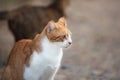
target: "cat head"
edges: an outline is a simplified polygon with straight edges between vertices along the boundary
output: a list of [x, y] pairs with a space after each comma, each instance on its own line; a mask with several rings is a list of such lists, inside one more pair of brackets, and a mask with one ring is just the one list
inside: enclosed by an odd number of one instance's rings
[[57, 21], [59, 22], [50, 21], [47, 25], [46, 31], [46, 35], [49, 41], [55, 45], [59, 46], [60, 47], [67, 47], [72, 44], [71, 35], [71, 33], [67, 27], [67, 25], [66, 21], [64, 17], [61, 18]]

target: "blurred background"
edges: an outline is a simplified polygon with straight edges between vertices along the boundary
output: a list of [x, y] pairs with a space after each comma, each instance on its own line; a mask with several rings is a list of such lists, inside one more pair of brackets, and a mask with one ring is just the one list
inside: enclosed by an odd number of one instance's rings
[[[66, 12], [67, 17], [68, 27], [71, 31], [72, 33], [73, 44], [72, 45], [69, 49], [65, 49], [64, 52], [64, 56], [62, 61], [62, 65], [60, 69], [55, 78], [55, 80], [120, 80], [120, 8], [120, 0], [70, 0], [70, 2], [65, 12]], [[6, 20], [2, 20], [1, 22], [0, 20], [0, 62], [4, 62], [5, 59], [6, 60], [9, 53], [11, 49], [15, 42], [14, 37], [12, 33], [9, 28]], [[51, 3], [54, 0], [0, 0], [0, 11], [5, 10], [11, 10], [22, 5], [27, 4], [35, 5], [40, 6], [45, 6]], [[0, 66], [1, 71], [4, 64], [4, 63]]]

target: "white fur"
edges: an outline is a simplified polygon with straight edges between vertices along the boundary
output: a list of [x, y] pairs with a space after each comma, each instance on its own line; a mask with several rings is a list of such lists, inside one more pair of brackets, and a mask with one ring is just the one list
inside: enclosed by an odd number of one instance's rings
[[67, 39], [65, 39], [63, 43], [65, 45], [62, 45], [66, 48], [70, 45], [69, 42], [72, 43], [72, 40], [70, 35], [68, 35]]
[[63, 42], [50, 42], [47, 37], [44, 37], [40, 44], [43, 44], [41, 45], [42, 47], [42, 51], [39, 53], [35, 51], [33, 53], [30, 60], [30, 65], [29, 67], [25, 66], [24, 71], [24, 79], [27, 80], [54, 80], [54, 77], [60, 65], [61, 60], [63, 55], [62, 47], [67, 47], [68, 45], [68, 41], [72, 41], [71, 40], [69, 35], [69, 38]]

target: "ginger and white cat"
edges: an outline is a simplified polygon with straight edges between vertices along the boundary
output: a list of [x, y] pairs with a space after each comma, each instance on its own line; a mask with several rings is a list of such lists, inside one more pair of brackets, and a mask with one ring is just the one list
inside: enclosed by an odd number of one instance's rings
[[71, 33], [67, 27], [65, 17], [64, 19], [63, 17], [59, 19], [58, 22], [50, 21], [44, 29], [41, 34], [37, 34], [35, 38], [32, 40], [22, 40], [17, 42], [13, 48], [10, 54], [7, 65], [4, 70], [2, 77], [2, 80], [54, 80], [54, 77], [59, 68], [63, 54], [62, 48], [65, 48], [69, 46], [72, 42], [71, 37]]

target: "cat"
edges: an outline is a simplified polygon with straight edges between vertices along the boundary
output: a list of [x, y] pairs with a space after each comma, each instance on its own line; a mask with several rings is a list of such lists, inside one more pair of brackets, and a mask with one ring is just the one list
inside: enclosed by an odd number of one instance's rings
[[69, 4], [69, 0], [54, 0], [53, 3], [48, 6], [44, 7], [38, 6], [25, 5], [16, 9], [9, 11], [1, 11], [0, 14], [0, 20], [6, 20], [8, 21], [8, 25], [10, 29], [15, 37], [16, 42], [17, 41], [21, 39], [33, 39], [36, 34], [41, 32], [46, 24], [48, 23], [48, 21], [52, 20], [57, 21], [60, 17], [64, 16], [65, 18], [66, 16], [65, 10], [68, 4]]
[[2, 79], [3, 80], [54, 80], [55, 75], [59, 68], [61, 63], [62, 55], [63, 57], [63, 52], [62, 48], [66, 48], [71, 45], [72, 41], [71, 37], [71, 33], [69, 29], [67, 27], [66, 19], [63, 17], [61, 17], [57, 22], [51, 21], [48, 22], [48, 23], [41, 33], [36, 35], [34, 39], [24, 39], [17, 42], [16, 43], [11, 52], [9, 56], [8, 62], [3, 72]]

